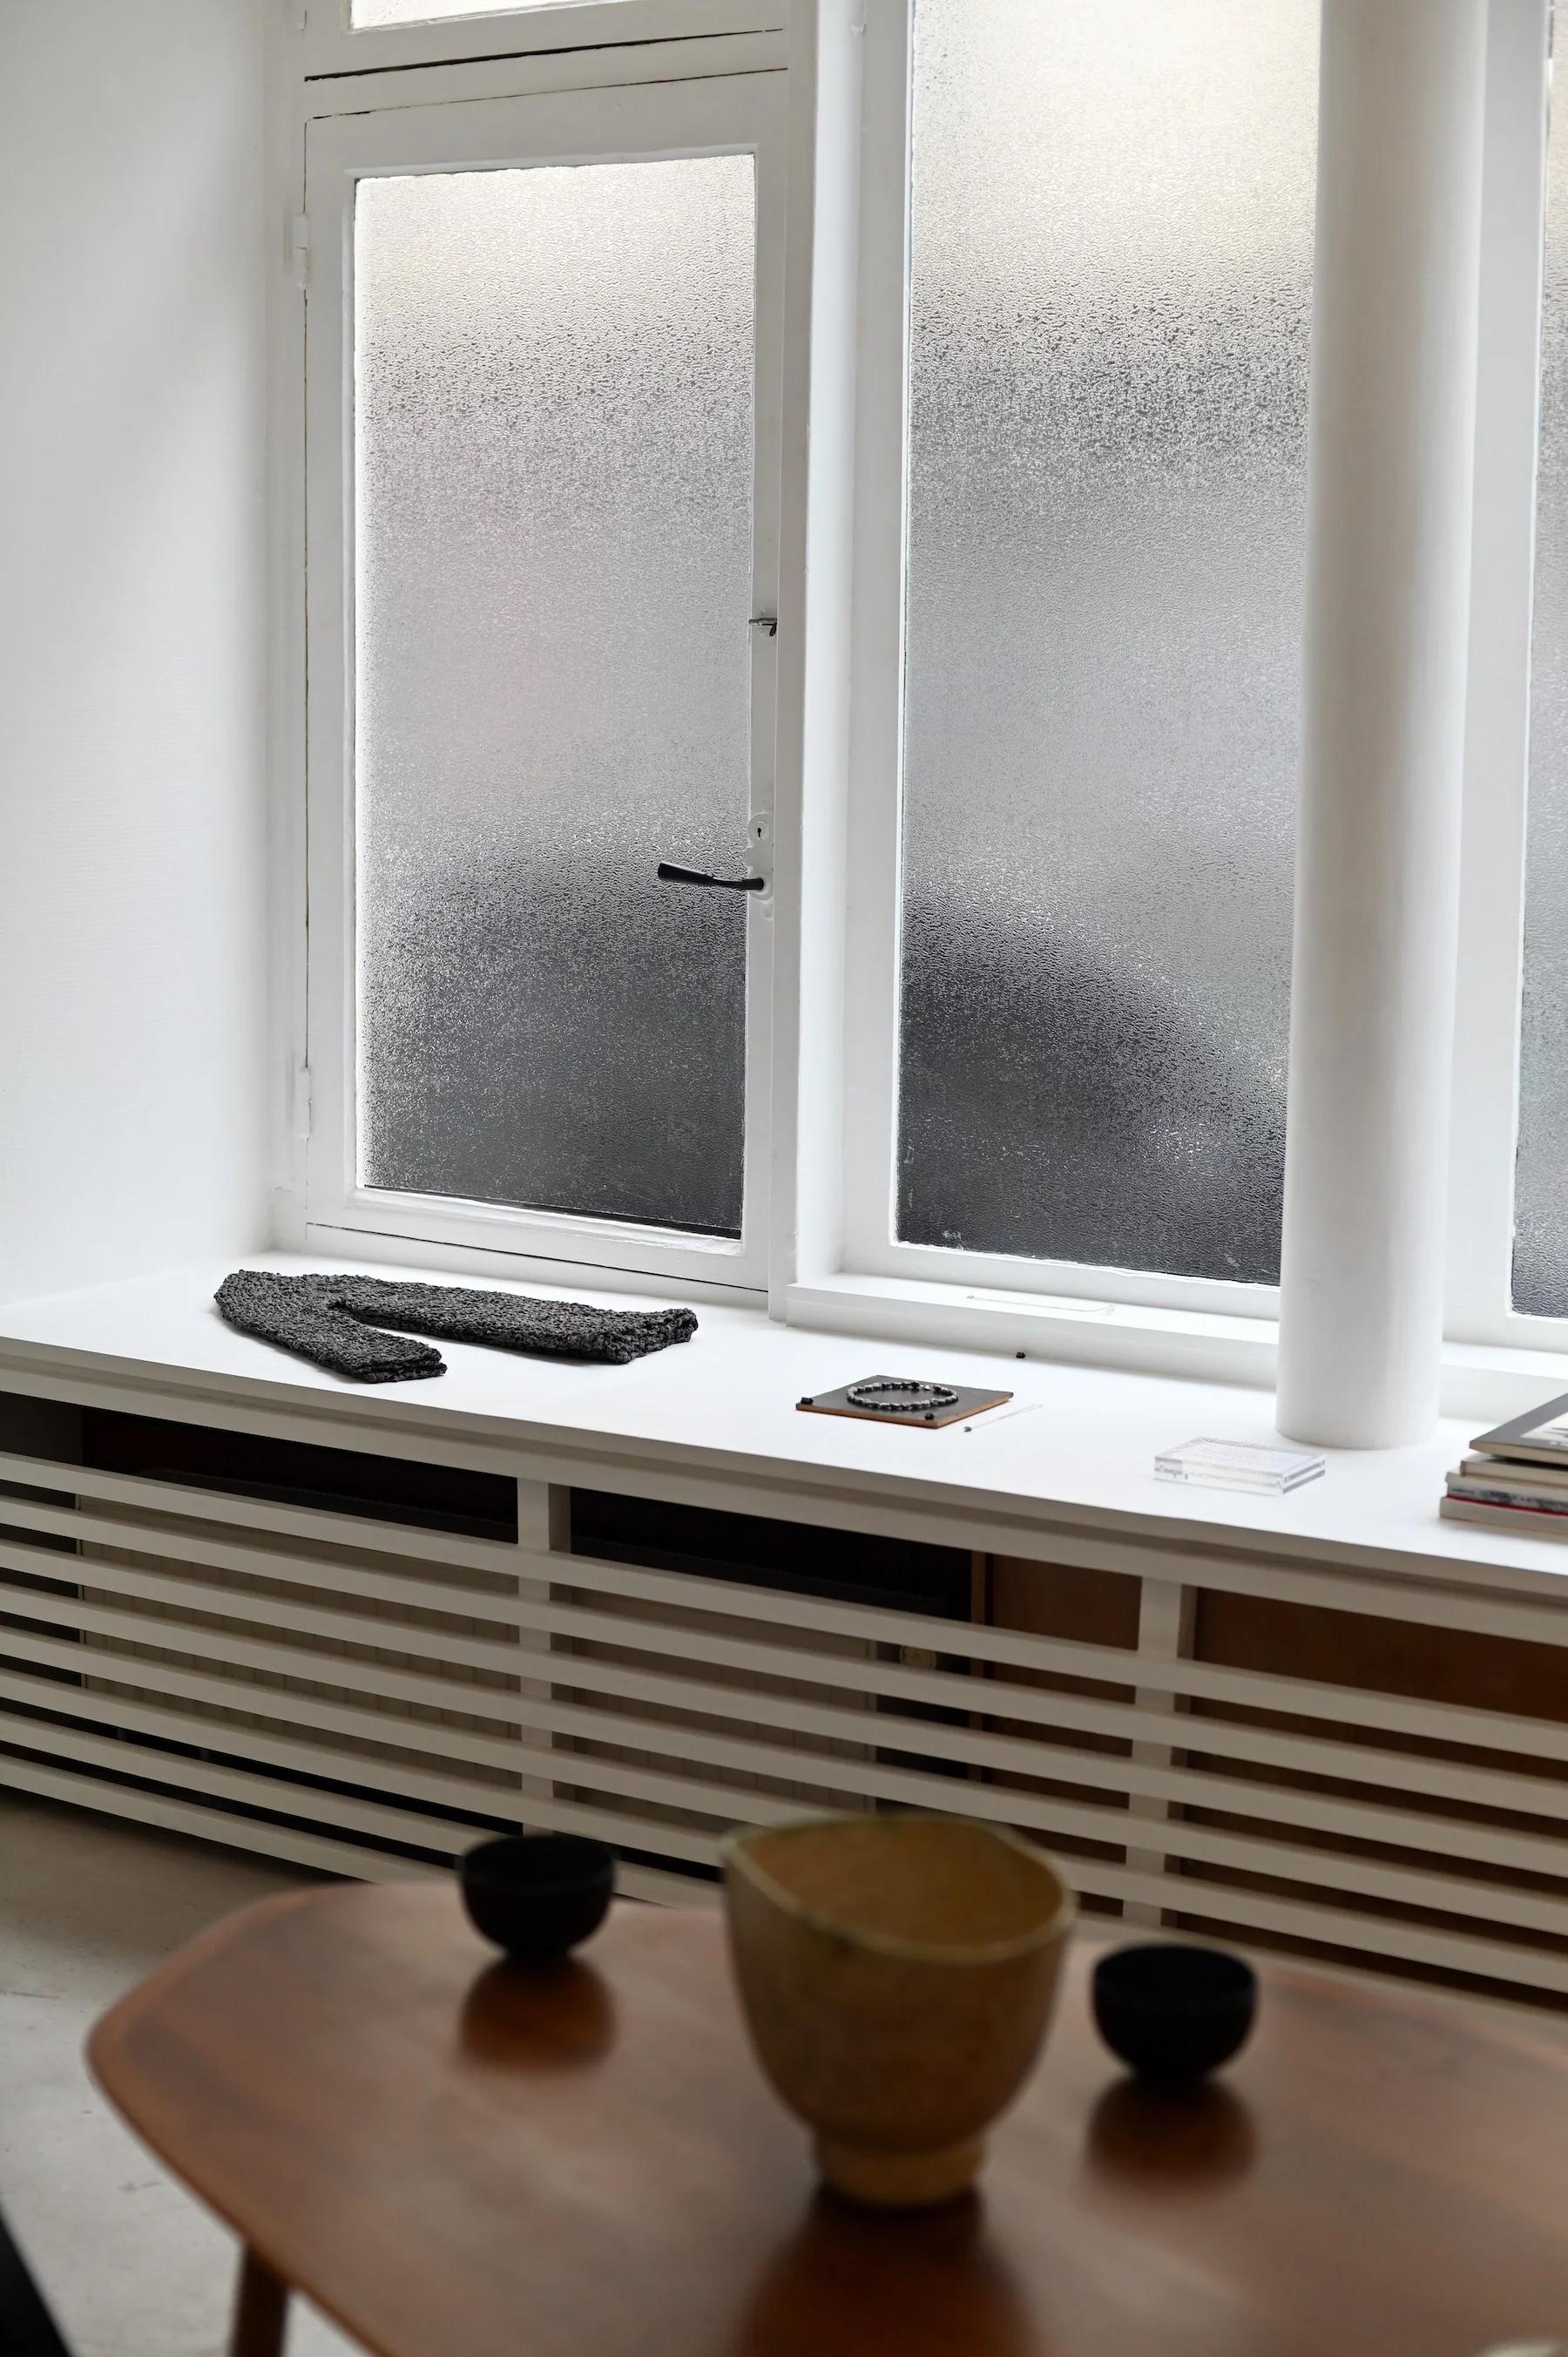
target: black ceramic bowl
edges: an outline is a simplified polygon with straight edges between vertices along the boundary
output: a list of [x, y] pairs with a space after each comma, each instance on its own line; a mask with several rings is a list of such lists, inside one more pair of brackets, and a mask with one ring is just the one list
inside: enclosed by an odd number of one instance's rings
[[476, 1929], [516, 1962], [537, 1964], [558, 1960], [591, 1935], [605, 1920], [615, 1889], [614, 1852], [597, 1841], [565, 1834], [542, 1833], [489, 1839], [468, 1851], [460, 1862], [459, 1878], [466, 1910]]
[[1230, 2060], [1242, 2046], [1253, 2025], [1257, 1991], [1256, 1975], [1242, 1959], [1215, 1947], [1151, 1943], [1124, 1947], [1101, 1959], [1094, 1971], [1092, 1995], [1094, 2018], [1106, 2045], [1140, 2077], [1171, 2087], [1193, 2083]]

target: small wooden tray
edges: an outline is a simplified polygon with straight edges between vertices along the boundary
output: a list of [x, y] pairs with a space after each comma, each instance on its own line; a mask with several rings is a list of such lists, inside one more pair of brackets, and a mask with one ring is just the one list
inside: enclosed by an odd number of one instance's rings
[[813, 1396], [802, 1396], [797, 1403], [800, 1411], [855, 1418], [928, 1430], [937, 1429], [974, 1416], [1011, 1401], [1015, 1394], [883, 1375], [875, 1375]]

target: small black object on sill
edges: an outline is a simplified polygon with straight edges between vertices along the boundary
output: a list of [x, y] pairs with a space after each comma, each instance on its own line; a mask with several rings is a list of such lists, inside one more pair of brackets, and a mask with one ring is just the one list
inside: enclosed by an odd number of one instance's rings
[[1192, 2085], [1231, 2059], [1244, 2044], [1255, 2021], [1258, 1979], [1244, 1960], [1219, 1947], [1144, 1943], [1122, 1948], [1101, 1959], [1093, 1975], [1092, 2007], [1098, 2030], [1112, 2051], [1142, 2079], [1170, 2089]]
[[457, 1868], [464, 1906], [476, 1930], [516, 1963], [537, 1966], [559, 1961], [600, 1928], [615, 1890], [616, 1856], [604, 1843], [559, 1832], [499, 1836], [481, 1843], [465, 1854]]

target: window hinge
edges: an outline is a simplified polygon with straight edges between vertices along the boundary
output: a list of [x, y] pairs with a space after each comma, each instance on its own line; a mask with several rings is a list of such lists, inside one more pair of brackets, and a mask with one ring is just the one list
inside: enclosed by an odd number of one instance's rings
[[313, 1097], [311, 1071], [308, 1065], [300, 1065], [295, 1069], [293, 1094], [293, 1127], [295, 1135], [301, 1140], [308, 1140], [312, 1134]]
[[289, 249], [294, 282], [302, 290], [308, 286], [310, 257], [310, 226], [308, 217], [302, 213], [294, 218], [291, 226]]

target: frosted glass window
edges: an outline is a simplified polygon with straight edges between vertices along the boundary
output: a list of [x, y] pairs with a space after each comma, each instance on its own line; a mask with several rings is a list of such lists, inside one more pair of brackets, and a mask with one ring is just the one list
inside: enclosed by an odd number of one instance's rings
[[[470, 16], [528, 13], [537, 7], [557, 4], [557, 0], [351, 0], [350, 23], [355, 29], [396, 26]], [[614, 5], [614, 0], [599, 0], [599, 5]]]
[[658, 883], [659, 858], [734, 869], [746, 864], [749, 796], [748, 632], [753, 461], [754, 161], [745, 156], [371, 178], [360, 182], [356, 205], [357, 827], [360, 1157], [362, 1184], [735, 1234], [742, 1222], [746, 900]]
[[1513, 1305], [1524, 1314], [1568, 1316], [1568, 137], [1558, 104], [1549, 144], [1534, 599], [1520, 1091], [1513, 1268]]
[[904, 868], [897, 1234], [918, 1243], [1260, 1282], [1278, 1275], [1305, 503], [1306, 387], [1316, 139], [1317, 0], [918, 0], [914, 109]]

